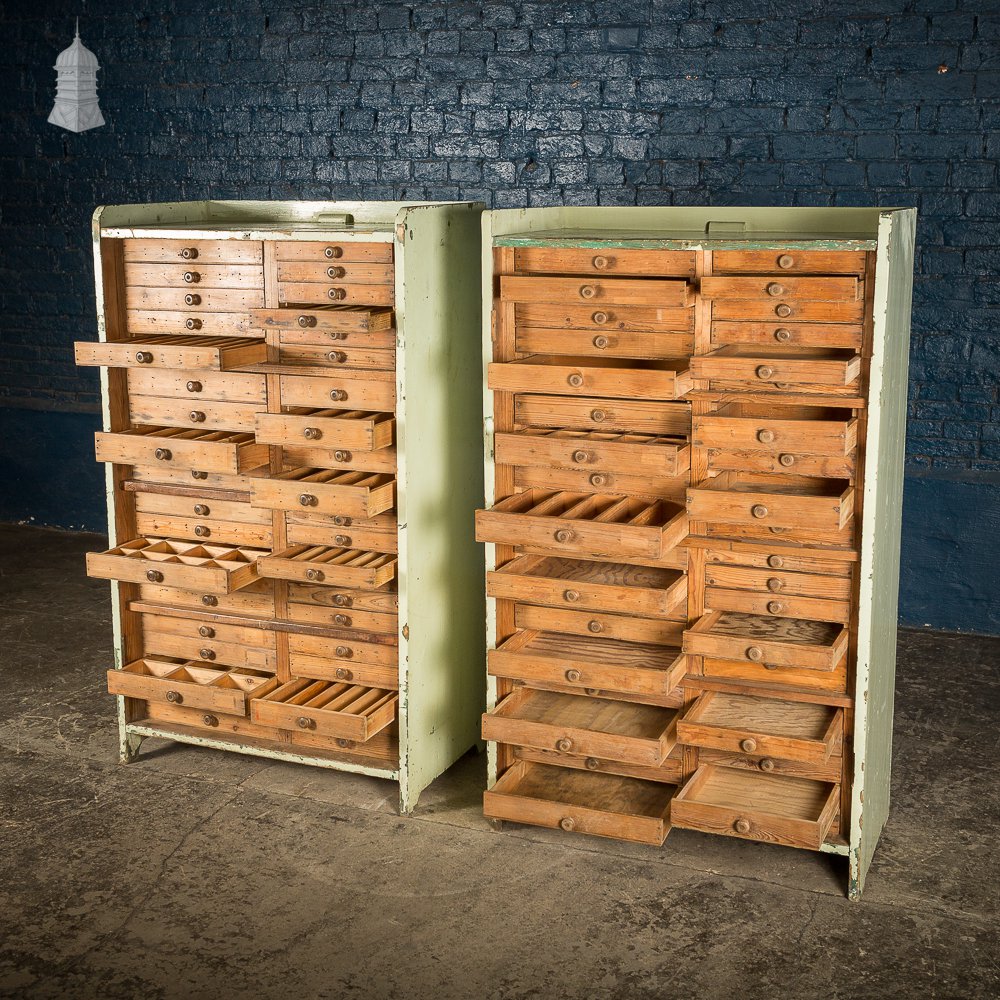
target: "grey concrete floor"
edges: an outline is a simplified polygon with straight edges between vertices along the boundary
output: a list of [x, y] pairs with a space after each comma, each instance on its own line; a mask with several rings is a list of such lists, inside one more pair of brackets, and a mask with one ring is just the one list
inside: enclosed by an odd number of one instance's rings
[[136, 765], [117, 765], [113, 700], [103, 692], [103, 673], [111, 663], [108, 587], [84, 577], [83, 552], [102, 545], [99, 537], [0, 525], [0, 996], [50, 998], [549, 998], [695, 998], [992, 997], [1000, 994], [1000, 946], [997, 933], [998, 863], [997, 709], [1000, 704], [1000, 640], [905, 632], [900, 635], [892, 812], [860, 905], [844, 899], [844, 860], [675, 829], [660, 850], [515, 826], [498, 834], [480, 816], [483, 758], [471, 753], [425, 793], [413, 817], [397, 817], [392, 786], [370, 779], [148, 740]]

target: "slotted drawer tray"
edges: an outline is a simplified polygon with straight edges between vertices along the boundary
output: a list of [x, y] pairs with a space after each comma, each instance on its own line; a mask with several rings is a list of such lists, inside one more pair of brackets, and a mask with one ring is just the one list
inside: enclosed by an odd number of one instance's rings
[[361, 518], [371, 518], [395, 507], [396, 479], [390, 475], [349, 470], [335, 470], [298, 468], [252, 479], [250, 505], [281, 510], [302, 510]]
[[258, 563], [260, 575], [268, 578], [353, 588], [378, 589], [396, 577], [397, 560], [395, 555], [326, 546], [299, 544], [272, 555], [263, 554]]

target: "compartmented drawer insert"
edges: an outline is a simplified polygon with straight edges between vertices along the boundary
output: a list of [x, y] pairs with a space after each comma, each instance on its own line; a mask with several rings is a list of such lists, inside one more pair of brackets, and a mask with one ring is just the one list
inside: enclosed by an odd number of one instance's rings
[[288, 580], [305, 583], [319, 583], [328, 586], [375, 589], [384, 586], [396, 577], [397, 558], [390, 554], [347, 549], [320, 545], [300, 544], [273, 554], [263, 554], [258, 563], [260, 574], [268, 578]]
[[396, 479], [390, 475], [349, 470], [334, 470], [299, 468], [271, 474], [267, 477], [253, 477], [250, 503], [255, 506], [281, 510], [302, 510], [364, 518], [371, 518], [394, 507], [396, 500]]

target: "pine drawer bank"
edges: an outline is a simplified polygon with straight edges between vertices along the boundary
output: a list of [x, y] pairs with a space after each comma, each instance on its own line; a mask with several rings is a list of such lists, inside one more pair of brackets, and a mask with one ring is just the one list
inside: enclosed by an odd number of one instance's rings
[[482, 552], [472, 539], [472, 513], [482, 501], [478, 322], [481, 205], [409, 203], [199, 202], [100, 207], [93, 220], [99, 342], [76, 344], [77, 363], [100, 367], [103, 411], [96, 458], [106, 463], [110, 550], [88, 555], [89, 574], [112, 580], [115, 662], [106, 682], [117, 697], [121, 759], [134, 760], [143, 739], [152, 736], [397, 780], [401, 812], [411, 811], [421, 790], [475, 743], [482, 704]]
[[858, 898], [888, 813], [903, 459], [915, 211], [867, 209], [546, 208], [486, 213], [483, 218], [486, 508], [477, 514], [477, 538], [487, 544], [487, 706], [482, 733], [489, 742], [488, 817], [659, 845], [673, 826], [847, 856], [849, 896]]

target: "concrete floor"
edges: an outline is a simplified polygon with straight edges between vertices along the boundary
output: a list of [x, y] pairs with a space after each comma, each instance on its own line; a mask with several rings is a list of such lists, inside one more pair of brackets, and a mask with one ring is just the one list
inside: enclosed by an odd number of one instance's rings
[[1000, 703], [1000, 640], [907, 632], [900, 636], [893, 810], [860, 905], [844, 899], [845, 861], [821, 855], [674, 830], [660, 850], [521, 827], [494, 832], [480, 816], [483, 758], [471, 754], [427, 791], [411, 819], [395, 816], [393, 787], [374, 780], [148, 740], [137, 765], [117, 765], [113, 700], [103, 692], [103, 671], [111, 664], [108, 585], [85, 578], [82, 553], [102, 543], [94, 537], [6, 525], [0, 528], [0, 831], [0, 996], [60, 998], [491, 998], [696, 998], [995, 997], [1000, 993], [996, 840], [998, 809], [996, 710]]

